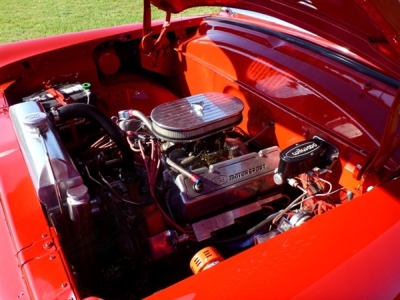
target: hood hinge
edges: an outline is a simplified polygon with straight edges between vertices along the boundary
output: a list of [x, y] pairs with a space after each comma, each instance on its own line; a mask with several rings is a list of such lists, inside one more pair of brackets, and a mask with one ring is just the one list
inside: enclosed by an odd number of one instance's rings
[[171, 64], [172, 60], [170, 56], [171, 54], [171, 47], [170, 42], [166, 36], [168, 27], [170, 26], [171, 13], [169, 12], [166, 13], [166, 18], [163, 25], [160, 33], [157, 39], [155, 39], [151, 24], [151, 5], [149, 0], [144, 0], [143, 29], [143, 35], [142, 40], [140, 45], [141, 51], [141, 61], [142, 67], [147, 69], [167, 76], [171, 74], [172, 66]]

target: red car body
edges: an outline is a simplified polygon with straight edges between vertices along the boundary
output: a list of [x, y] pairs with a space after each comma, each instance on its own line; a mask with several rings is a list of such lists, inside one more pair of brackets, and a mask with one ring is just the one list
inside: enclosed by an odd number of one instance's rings
[[[394, 299], [400, 295], [400, 181], [398, 177], [400, 164], [398, 117], [400, 105], [399, 1], [204, 1], [156, 1], [152, 4], [171, 13], [200, 5], [219, 5], [239, 8], [223, 9], [217, 15], [185, 18], [150, 24], [149, 15], [145, 13], [144, 23], [25, 41], [0, 46], [0, 204], [0, 266], [0, 299], [124, 299], [148, 296], [152, 299], [215, 299], [271, 298]], [[154, 108], [190, 96], [216, 92], [238, 99], [243, 103], [242, 118], [237, 126], [264, 147], [278, 147], [280, 151], [316, 137], [337, 149], [339, 154], [324, 177], [337, 190], [334, 201], [320, 196], [325, 190], [310, 195], [311, 199], [321, 200], [321, 210], [308, 221], [255, 246], [243, 246], [223, 262], [195, 275], [188, 276], [189, 262], [185, 254], [213, 243], [208, 240], [179, 242], [179, 246], [160, 259], [155, 237], [171, 230], [170, 218], [181, 227], [211, 218], [245, 204], [214, 209], [207, 204], [207, 213], [192, 212], [195, 217], [185, 215], [182, 222], [174, 213], [160, 211], [168, 205], [142, 205], [146, 221], [145, 229], [139, 226], [135, 238], [129, 231], [130, 253], [138, 262], [130, 270], [153, 268], [177, 268], [177, 280], [158, 275], [143, 291], [140, 284], [130, 289], [146, 271], [131, 274], [132, 283], [106, 282], [96, 277], [116, 264], [114, 256], [108, 266], [106, 250], [86, 253], [86, 242], [93, 248], [100, 247], [101, 233], [85, 241], [78, 231], [79, 239], [66, 236], [75, 229], [66, 229], [50, 216], [34, 182], [29, 157], [36, 154], [23, 146], [17, 127], [18, 116], [12, 106], [31, 101], [23, 99], [45, 90], [60, 102], [54, 107], [69, 106], [67, 96], [57, 94], [59, 84], [89, 81], [99, 110], [109, 117], [117, 115], [120, 110], [135, 109], [149, 116]], [[72, 150], [82, 145], [79, 126], [72, 140], [65, 145], [77, 166], [81, 162], [91, 168], [91, 161], [82, 159]], [[293, 193], [290, 202], [297, 195], [285, 180], [283, 190], [278, 184], [263, 194]], [[109, 216], [111, 210], [93, 200], [91, 213]], [[301, 30], [261, 16], [267, 14], [305, 29]], [[139, 156], [135, 154], [135, 168], [145, 170]], [[79, 250], [77, 256], [70, 245], [71, 240], [77, 242]], [[136, 192], [131, 192], [131, 197], [153, 197]], [[90, 198], [96, 198], [96, 188], [89, 188]], [[125, 237], [113, 242], [109, 244], [127, 243]], [[243, 11], [238, 9], [255, 10], [257, 14]], [[234, 185], [228, 191], [243, 189]], [[134, 187], [147, 184], [145, 179]], [[171, 248], [162, 244], [163, 252]], [[158, 186], [159, 198], [163, 190]]]

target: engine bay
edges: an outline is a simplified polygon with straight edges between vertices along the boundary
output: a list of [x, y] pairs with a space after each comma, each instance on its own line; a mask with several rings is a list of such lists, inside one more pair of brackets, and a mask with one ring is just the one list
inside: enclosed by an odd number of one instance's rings
[[45, 225], [55, 231], [52, 238], [60, 242], [59, 250], [65, 258], [64, 273], [70, 274], [80, 297], [96, 296], [105, 299], [142, 299], [189, 277], [214, 267], [226, 260], [237, 258], [261, 244], [266, 247], [291, 233], [298, 232], [335, 210], [398, 174], [400, 157], [398, 135], [394, 142], [388, 141], [382, 151], [378, 150], [397, 89], [361, 70], [361, 64], [354, 61], [346, 65], [335, 53], [316, 44], [304, 44], [283, 33], [279, 35], [232, 20], [223, 13], [218, 17], [184, 19], [151, 26], [152, 32], [144, 36], [139, 26], [127, 33], [126, 28], [101, 33], [95, 38], [82, 34], [77, 42], [68, 41], [68, 47], [53, 48], [45, 40], [40, 46], [49, 49], [4, 67], [10, 82], [3, 94], [9, 104], [9, 116], [25, 162], [20, 158], [19, 163], [27, 166], [37, 197], [31, 193]]
[[96, 91], [91, 91], [90, 84], [73, 83], [54, 86], [24, 98], [22, 103], [11, 106], [10, 114], [39, 197], [51, 225], [55, 227], [62, 238], [62, 245], [81, 289], [108, 298], [111, 285], [123, 286], [122, 298], [131, 293], [143, 297], [190, 275], [189, 267], [196, 274], [248, 248], [264, 242], [334, 208], [351, 199], [354, 194], [330, 179], [337, 178], [335, 165], [340, 155], [338, 148], [317, 136], [282, 149], [275, 145], [265, 147], [256, 140], [257, 136], [276, 125], [272, 120], [253, 137], [238, 126], [241, 122], [244, 105], [239, 98], [223, 93], [209, 92], [175, 100], [154, 107], [149, 116], [129, 107], [110, 118], [94, 105]]

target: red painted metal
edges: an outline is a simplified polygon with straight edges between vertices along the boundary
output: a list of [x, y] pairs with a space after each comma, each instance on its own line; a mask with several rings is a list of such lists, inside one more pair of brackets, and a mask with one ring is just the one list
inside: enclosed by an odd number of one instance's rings
[[[384, 93], [392, 99], [388, 102], [393, 103], [395, 89], [388, 89], [387, 85], [375, 81], [370, 89], [363, 88], [371, 79], [337, 63], [325, 60], [315, 54], [275, 38], [252, 33], [248, 30], [211, 21], [207, 22], [201, 26], [213, 28], [213, 29], [181, 46], [181, 53], [187, 69], [184, 79], [193, 95], [205, 89], [226, 92], [229, 86], [229, 92], [234, 93], [238, 92], [241, 99], [248, 103], [248, 114], [254, 111], [255, 115], [247, 115], [244, 122], [248, 121], [247, 128], [251, 133], [251, 123], [258, 124], [271, 110], [278, 122], [281, 114], [292, 114], [295, 119], [291, 120], [281, 129], [296, 128], [300, 139], [311, 134], [312, 127], [316, 126], [328, 130], [323, 136], [329, 138], [333, 137], [332, 127], [339, 125], [335, 122], [351, 122], [364, 133], [355, 139], [357, 144], [371, 151], [378, 145], [389, 109], [380, 99]], [[283, 148], [293, 144], [295, 135], [291, 134], [292, 138], [286, 138], [286, 134], [277, 133], [278, 141]], [[250, 108], [265, 102], [265, 115], [256, 115], [257, 109]], [[299, 119], [305, 117], [311, 124], [293, 124]], [[244, 92], [252, 93], [253, 97], [244, 97]], [[264, 97], [273, 104], [266, 104]], [[233, 64], [238, 60], [241, 64]], [[369, 122], [372, 118], [376, 122]], [[361, 100], [365, 105], [360, 105]], [[323, 83], [332, 82], [328, 85]], [[350, 81], [350, 85], [345, 84]], [[246, 48], [241, 47], [245, 44]]]
[[[54, 36], [50, 38], [40, 38], [32, 40], [27, 40], [9, 44], [0, 45], [0, 49], [2, 57], [0, 64], [0, 78], [4, 81], [3, 77], [8, 77], [12, 74], [7, 74], [6, 70], [2, 68], [9, 64], [19, 61], [23, 61], [29, 58], [42, 53], [46, 53], [51, 56], [51, 51], [61, 50], [76, 45], [82, 48], [82, 43], [88, 43], [93, 47], [104, 41], [115, 40], [125, 41], [138, 39], [142, 37], [142, 25], [138, 23], [128, 25], [116, 26], [99, 30], [91, 30]], [[170, 26], [171, 30], [177, 30], [192, 26], [197, 26], [204, 17], [184, 17], [186, 18], [172, 20]], [[155, 34], [159, 33], [163, 25], [163, 21], [154, 21], [152, 29]]]
[[[1, 280], [2, 285], [8, 282], [7, 288], [0, 288], [0, 299], [28, 299], [32, 297], [39, 299], [64, 299], [74, 295], [74, 285], [58, 242], [56, 233], [50, 228], [44, 216], [33, 186], [23, 157], [20, 151], [8, 113], [2, 112], [0, 116], [0, 125], [3, 131], [0, 146], [0, 168], [2, 172], [0, 179], [1, 222], [0, 223], [2, 263]], [[50, 243], [52, 247], [45, 247], [45, 243]]]
[[360, 1], [334, 1], [324, 0], [302, 1], [267, 1], [263, 0], [251, 1], [211, 0], [177, 1], [151, 0], [153, 4], [161, 9], [175, 13], [191, 7], [200, 6], [223, 6], [247, 9], [275, 16], [306, 29], [320, 36], [337, 43], [347, 48], [351, 51], [365, 57], [384, 68], [387, 73], [399, 75], [399, 53], [400, 49], [399, 38], [399, 22], [398, 13], [400, 9], [400, 4], [397, 0], [383, 1], [376, 0]]
[[[8, 113], [8, 108], [39, 88], [45, 80], [57, 78], [54, 83], [73, 80], [91, 83], [98, 99], [98, 106], [110, 116], [127, 107], [138, 106], [146, 115], [158, 104], [183, 96], [212, 91], [222, 92], [239, 97], [245, 105], [241, 127], [253, 137], [273, 120], [275, 128], [264, 132], [256, 139], [283, 148], [317, 135], [339, 147], [341, 156], [331, 180], [354, 193], [356, 197], [300, 226], [228, 259], [213, 267], [153, 295], [150, 299], [305, 298], [394, 298], [400, 295], [399, 225], [400, 215], [399, 177], [383, 184], [380, 172], [361, 179], [363, 172], [381, 144], [385, 146], [379, 153], [383, 155], [392, 149], [390, 143], [396, 132], [398, 102], [396, 88], [310, 50], [272, 35], [240, 26], [240, 21], [263, 27], [270, 23], [250, 18], [222, 14], [216, 19], [191, 18], [172, 21], [160, 37], [169, 39], [165, 46], [172, 45], [167, 56], [162, 50], [157, 54], [165, 64], [172, 57], [174, 64], [167, 70], [171, 77], [161, 77], [165, 70], [157, 65], [145, 65], [148, 70], [159, 73], [153, 76], [136, 69], [129, 74], [122, 72], [116, 62], [98, 64], [103, 52], [98, 47], [118, 56], [117, 45], [134, 40], [138, 51], [143, 32], [140, 24], [104, 29], [0, 46], [0, 127], [2, 131], [0, 146], [0, 227], [1, 251], [0, 285], [0, 298], [79, 299], [76, 285], [55, 229], [48, 223], [33, 186]], [[318, 32], [327, 32], [327, 39], [343, 32], [341, 37], [333, 38], [334, 44], [314, 36], [313, 41], [329, 48], [336, 48], [341, 41], [365, 61], [392, 75], [399, 76], [400, 68], [397, 60], [390, 61], [397, 44], [393, 39], [390, 48], [379, 43], [390, 37], [396, 38], [394, 21], [383, 22], [380, 18], [385, 15], [385, 9], [373, 2], [339, 3], [360, 11], [350, 19], [351, 12], [329, 12], [325, 1], [313, 1], [321, 14], [310, 18], [306, 28], [314, 28], [323, 23]], [[293, 1], [270, 1], [270, 8], [287, 7], [287, 20], [293, 21], [296, 12], [303, 12], [297, 23], [303, 26], [310, 12]], [[164, 229], [159, 212], [148, 207], [147, 218], [149, 232], [156, 233]], [[394, 157], [386, 157], [385, 177], [400, 169], [400, 154], [396, 151]], [[349, 124], [358, 130], [353, 137], [334, 129]], [[186, 5], [195, 5], [196, 1], [185, 2], [177, 1], [168, 10], [181, 10]], [[365, 11], [374, 16], [378, 23], [361, 23]], [[326, 16], [338, 16], [341, 24], [325, 24]], [[343, 29], [357, 24], [362, 37], [352, 30], [347, 32]], [[152, 28], [154, 35], [161, 32], [163, 23], [159, 22]], [[371, 48], [365, 36], [372, 37], [378, 45]], [[296, 32], [296, 36], [310, 38], [309, 34]], [[247, 8], [256, 7], [257, 2], [247, 2]], [[155, 1], [163, 8], [169, 1]], [[396, 106], [396, 114], [389, 110]], [[150, 34], [150, 28], [145, 28], [145, 33]], [[332, 206], [322, 203], [327, 210]], [[386, 120], [396, 120], [386, 125]], [[68, 56], [75, 60], [64, 60]]]
[[27, 288], [23, 279], [22, 273], [17, 259], [15, 249], [13, 246], [13, 241], [10, 234], [2, 206], [0, 206], [0, 234], [1, 242], [0, 251], [1, 249], [0, 262], [2, 267], [0, 269], [0, 277], [2, 289], [1, 287], [0, 292], [0, 298], [5, 299], [15, 299], [19, 297], [22, 299], [27, 298], [29, 294]]
[[286, 299], [292, 298], [307, 299], [355, 299], [392, 299], [398, 297], [400, 290], [398, 283], [400, 276], [400, 263], [398, 256], [400, 245], [397, 237], [400, 233], [400, 201], [399, 178], [331, 211], [323, 216], [316, 217], [303, 225], [274, 238], [267, 243], [260, 244], [227, 260], [207, 270], [153, 295], [149, 299], [257, 299], [273, 298]]

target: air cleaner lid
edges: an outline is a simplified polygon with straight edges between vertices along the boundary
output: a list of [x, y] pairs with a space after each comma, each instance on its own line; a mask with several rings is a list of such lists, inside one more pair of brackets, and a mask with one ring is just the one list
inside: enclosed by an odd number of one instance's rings
[[242, 119], [242, 111], [244, 106], [241, 100], [236, 97], [227, 94], [214, 92], [210, 92], [176, 100], [175, 101], [162, 104], [153, 109], [151, 113], [151, 118], [153, 122], [153, 131], [163, 139], [175, 141], [185, 141], [194, 140], [237, 125]]

